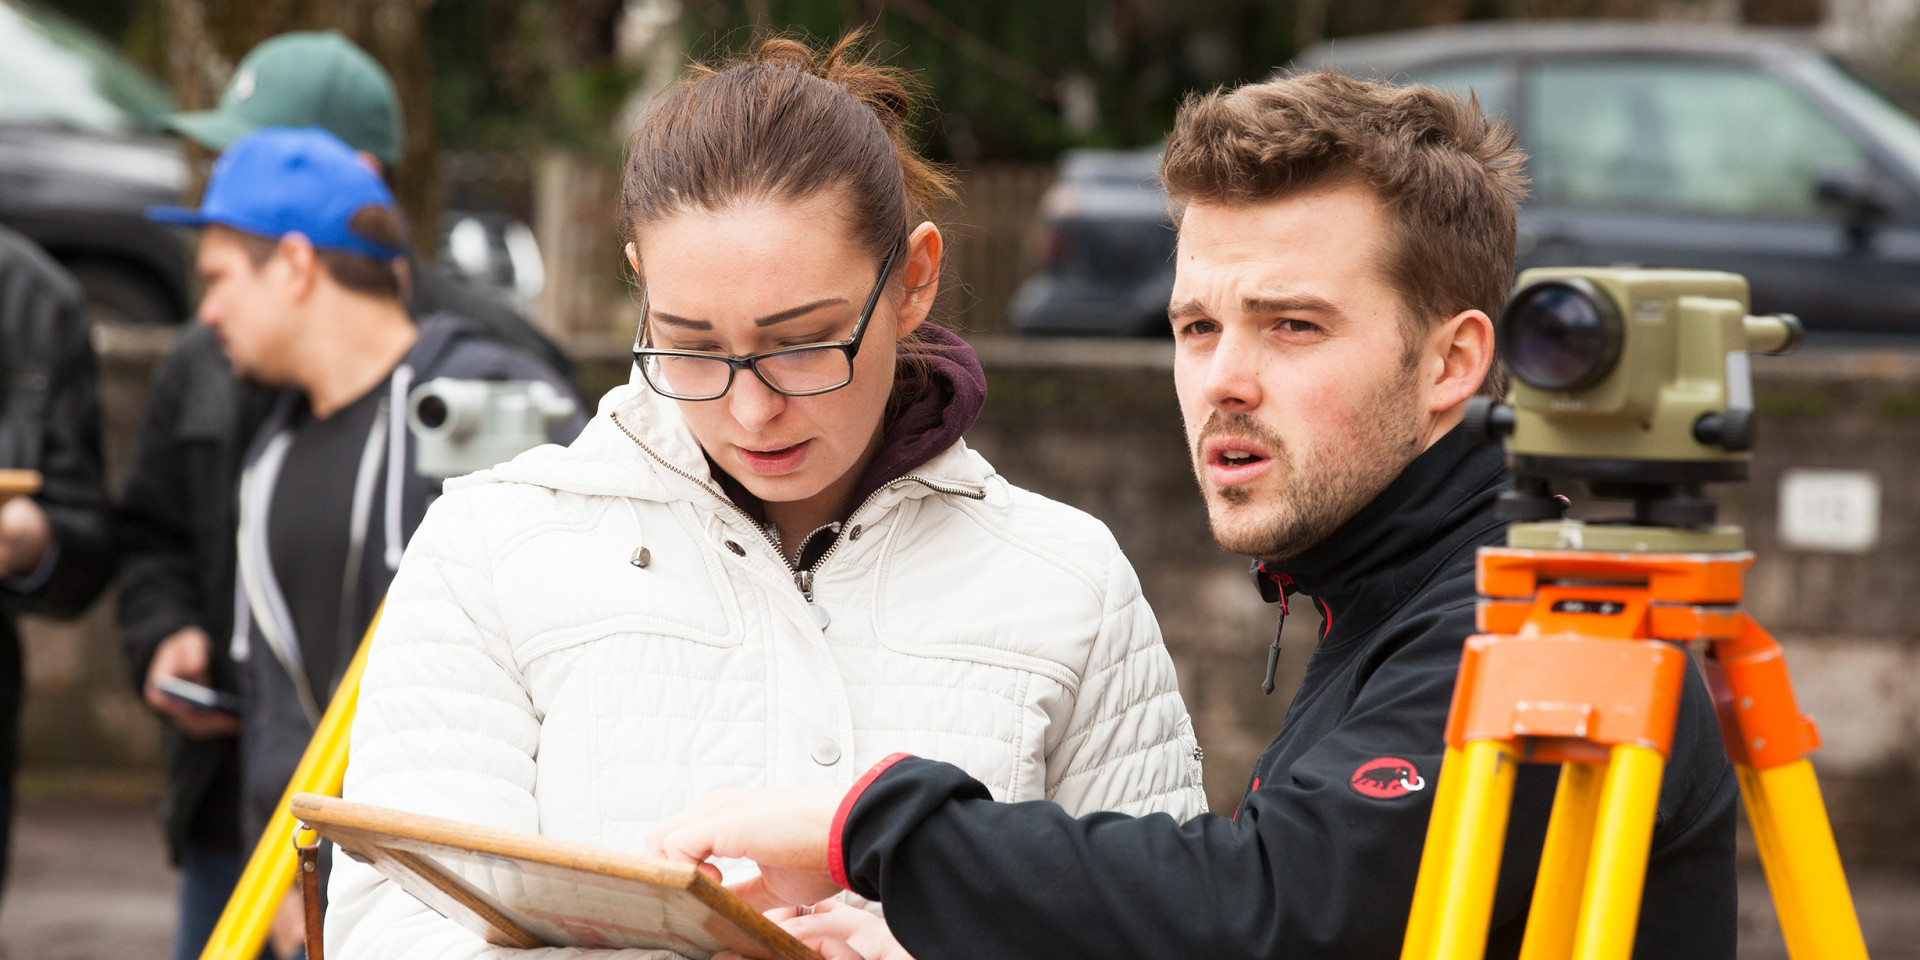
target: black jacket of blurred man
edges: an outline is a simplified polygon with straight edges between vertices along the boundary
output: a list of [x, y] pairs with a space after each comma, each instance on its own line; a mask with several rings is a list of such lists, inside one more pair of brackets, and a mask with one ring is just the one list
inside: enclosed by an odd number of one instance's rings
[[80, 291], [74, 280], [35, 244], [11, 230], [0, 228], [0, 468], [41, 471], [42, 489], [32, 497], [0, 498], [0, 882], [4, 881], [8, 854], [23, 683], [22, 654], [14, 617], [22, 611], [67, 616], [79, 614], [99, 594], [112, 572], [114, 547], [109, 503], [103, 484], [95, 360]]
[[[1322, 73], [1293, 76], [1197, 97], [1184, 105], [1165, 147], [1162, 177], [1182, 213], [1172, 303], [1176, 389], [1214, 537], [1227, 550], [1260, 559], [1256, 569], [1273, 601], [1296, 589], [1316, 602], [1323, 624], [1299, 690], [1233, 815], [1071, 818], [1053, 803], [1002, 804], [958, 768], [930, 759], [889, 757], [844, 792], [721, 795], [654, 828], [656, 848], [680, 859], [749, 856], [763, 869], [744, 889], [760, 906], [807, 901], [845, 888], [883, 904], [890, 933], [919, 960], [1026, 958], [1391, 958], [1400, 955], [1444, 747], [1444, 728], [1464, 641], [1475, 632], [1475, 549], [1504, 542], [1495, 497], [1506, 482], [1500, 449], [1473, 445], [1458, 426], [1469, 398], [1486, 385], [1494, 353], [1493, 320], [1511, 287], [1522, 160], [1510, 133], [1466, 101], [1423, 87], [1400, 88]], [[1735, 945], [1734, 807], [1739, 793], [1703, 682], [1687, 679], [1660, 796], [1634, 956], [1680, 960], [1733, 957]], [[1492, 915], [1488, 957], [1518, 955], [1558, 770], [1534, 765], [1519, 775]], [[865, 913], [829, 908], [787, 924], [832, 960], [852, 956], [844, 935]]]
[[[217, 688], [232, 689], [235, 678], [226, 652], [234, 617], [236, 486], [246, 448], [272, 409], [272, 391], [237, 379], [212, 330], [195, 324], [156, 372], [119, 519], [125, 546], [121, 593], [121, 638], [132, 683], [144, 691], [155, 672], [188, 674], [202, 668]], [[399, 164], [404, 137], [397, 97], [389, 77], [373, 59], [337, 32], [284, 34], [264, 42], [241, 61], [218, 109], [170, 117], [172, 129], [216, 151], [265, 126], [320, 127], [335, 134], [388, 174]], [[171, 713], [165, 739], [169, 784], [163, 815], [171, 854], [183, 868], [182, 913], [174, 946], [175, 958], [197, 957], [239, 870], [241, 853], [255, 838], [241, 836], [237, 745], [229, 726]], [[585, 409], [586, 401], [565, 355], [514, 311], [435, 265], [408, 252], [409, 314], [416, 319], [442, 314], [469, 320], [482, 335], [531, 355], [564, 377]]]

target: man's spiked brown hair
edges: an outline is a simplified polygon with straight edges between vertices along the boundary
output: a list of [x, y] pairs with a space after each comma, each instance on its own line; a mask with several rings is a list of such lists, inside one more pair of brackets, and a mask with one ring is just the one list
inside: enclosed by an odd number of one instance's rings
[[[1397, 230], [1382, 248], [1383, 269], [1408, 306], [1404, 334], [1410, 351], [1432, 324], [1473, 308], [1496, 318], [1512, 287], [1519, 201], [1526, 195], [1525, 158], [1510, 127], [1484, 113], [1477, 102], [1423, 86], [1398, 86], [1322, 71], [1293, 74], [1235, 88], [1190, 96], [1181, 107], [1165, 149], [1161, 177], [1174, 203], [1250, 206], [1322, 187], [1361, 183], [1377, 193]], [[1481, 392], [1498, 394], [1501, 380], [1496, 364]]]

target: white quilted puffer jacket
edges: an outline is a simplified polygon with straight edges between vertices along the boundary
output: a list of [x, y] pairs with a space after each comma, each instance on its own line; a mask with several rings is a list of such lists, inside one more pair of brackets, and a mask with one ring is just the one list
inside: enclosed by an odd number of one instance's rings
[[[1011, 485], [961, 442], [876, 493], [849, 515], [841, 541], [810, 571], [794, 572], [759, 525], [720, 495], [676, 405], [637, 385], [614, 390], [572, 447], [542, 447], [493, 470], [450, 484], [416, 533], [389, 592], [361, 688], [345, 788], [346, 799], [626, 851], [641, 848], [647, 826], [724, 786], [849, 786], [870, 766], [896, 750], [956, 763], [1006, 801], [1053, 800], [1072, 813], [1165, 811], [1181, 821], [1205, 810], [1198, 751], [1171, 661], [1134, 572], [1107, 529], [1089, 515]], [[342, 959], [521, 957], [529, 952], [488, 946], [362, 865], [336, 857], [326, 935], [329, 956]], [[600, 951], [547, 950], [541, 956], [601, 955]]]

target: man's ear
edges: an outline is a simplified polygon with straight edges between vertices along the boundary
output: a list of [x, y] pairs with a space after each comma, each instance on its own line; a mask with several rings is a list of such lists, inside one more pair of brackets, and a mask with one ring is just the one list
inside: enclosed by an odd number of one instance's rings
[[325, 269], [319, 262], [316, 250], [308, 238], [296, 231], [283, 236], [276, 247], [274, 259], [280, 261], [289, 293], [295, 301], [304, 300], [311, 296], [319, 280], [319, 272]]
[[1492, 320], [1482, 311], [1474, 309], [1459, 313], [1436, 326], [1428, 338], [1423, 367], [1431, 374], [1428, 409], [1432, 414], [1444, 414], [1462, 405], [1477, 392], [1490, 369], [1494, 358], [1494, 328]]
[[937, 294], [944, 253], [943, 236], [932, 222], [923, 222], [909, 236], [906, 247], [894, 269], [905, 285], [906, 295], [898, 311], [897, 336], [904, 337], [924, 322], [930, 314]]

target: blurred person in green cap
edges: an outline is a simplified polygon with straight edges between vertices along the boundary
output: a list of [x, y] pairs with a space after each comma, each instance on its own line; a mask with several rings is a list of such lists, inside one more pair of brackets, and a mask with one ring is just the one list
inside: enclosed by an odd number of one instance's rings
[[[237, 508], [233, 494], [247, 445], [271, 414], [275, 392], [237, 376], [211, 328], [192, 323], [155, 376], [119, 516], [125, 560], [120, 601], [121, 638], [132, 684], [144, 691], [158, 660], [164, 672], [185, 663], [217, 681], [235, 676], [226, 640], [234, 634]], [[217, 109], [171, 116], [170, 127], [197, 143], [219, 151], [264, 126], [324, 127], [361, 154], [361, 159], [389, 181], [403, 153], [404, 131], [395, 86], [371, 56], [335, 31], [284, 34], [261, 43], [240, 63]], [[243, 836], [239, 750], [233, 725], [214, 721], [199, 723], [169, 717], [164, 736], [170, 783], [162, 810], [170, 849], [183, 877], [173, 956], [185, 960], [198, 957], [238, 876], [254, 837]], [[413, 320], [446, 313], [471, 321], [482, 335], [542, 360], [581, 393], [569, 360], [519, 314], [426, 261], [408, 254], [410, 296], [404, 305]]]

